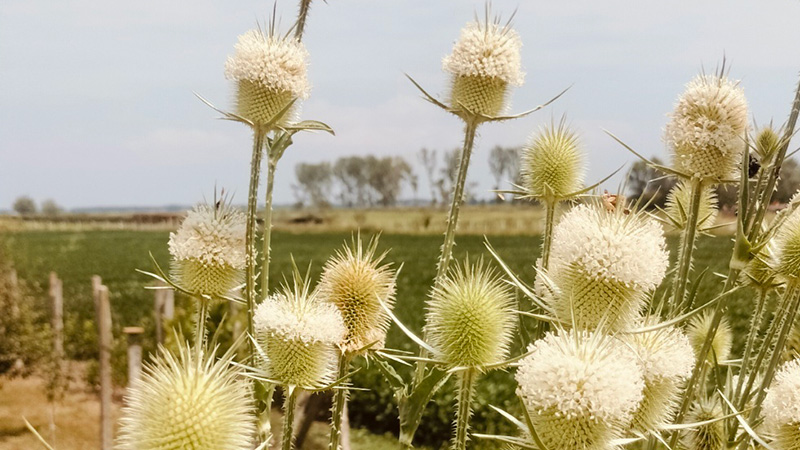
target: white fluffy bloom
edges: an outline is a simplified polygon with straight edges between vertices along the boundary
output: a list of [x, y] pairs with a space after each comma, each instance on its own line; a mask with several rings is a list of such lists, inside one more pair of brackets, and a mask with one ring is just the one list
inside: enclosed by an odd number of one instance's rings
[[301, 42], [290, 37], [284, 38], [273, 35], [265, 35], [261, 30], [251, 30], [239, 36], [235, 49], [235, 53], [227, 59], [225, 66], [225, 74], [228, 79], [235, 81], [247, 81], [260, 83], [263, 87], [274, 92], [291, 92], [295, 98], [307, 98], [310, 91], [310, 87], [307, 77], [307, 69], [308, 53]]
[[519, 386], [518, 393], [531, 413], [533, 424], [543, 442], [550, 450], [605, 449], [627, 428], [634, 412], [642, 398], [644, 383], [635, 355], [619, 341], [601, 334], [582, 331], [563, 332], [559, 334], [549, 333], [530, 347], [532, 353], [521, 361], [516, 377]]
[[468, 76], [492, 78], [498, 78], [511, 85], [522, 86], [524, 79], [524, 74], [521, 70], [521, 64], [520, 51], [522, 43], [516, 31], [493, 22], [484, 23], [478, 22], [472, 22], [463, 28], [459, 39], [456, 43], [451, 54], [443, 58], [443, 69], [455, 76]]
[[257, 307], [254, 318], [256, 328], [287, 339], [296, 339], [308, 344], [320, 342], [331, 344], [339, 343], [342, 339], [346, 332], [341, 315], [335, 305], [314, 300], [308, 301], [300, 301], [283, 293], [278, 293], [273, 295]]
[[636, 317], [642, 306], [645, 293], [656, 288], [665, 275], [668, 264], [668, 253], [661, 225], [653, 219], [639, 213], [624, 214], [621, 207], [614, 212], [610, 212], [598, 205], [579, 205], [564, 216], [554, 229], [548, 275], [559, 291], [547, 299], [560, 319], [569, 322], [574, 316], [577, 326], [593, 327], [605, 320], [611, 328], [620, 328], [630, 324]]
[[763, 405], [764, 424], [771, 430], [779, 434], [781, 429], [787, 427], [794, 428], [800, 439], [800, 359], [796, 359], [787, 363], [777, 372], [768, 392]]
[[670, 116], [670, 120], [665, 130], [665, 139], [673, 153], [674, 164], [677, 169], [702, 178], [721, 179], [735, 176], [737, 166], [741, 161], [745, 145], [743, 137], [748, 125], [748, 105], [742, 89], [737, 82], [720, 75], [699, 75], [689, 83]]

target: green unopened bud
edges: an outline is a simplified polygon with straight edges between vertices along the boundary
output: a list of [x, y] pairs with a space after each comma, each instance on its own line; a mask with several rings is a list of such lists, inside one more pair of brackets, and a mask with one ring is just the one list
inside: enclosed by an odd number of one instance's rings
[[691, 423], [699, 423], [709, 421], [714, 421], [690, 428], [685, 432], [683, 441], [687, 449], [698, 450], [725, 450], [726, 441], [724, 421], [720, 420], [723, 416], [723, 412], [721, 407], [718, 402], [703, 398], [698, 400], [687, 415], [687, 421]]
[[761, 161], [762, 165], [768, 163], [780, 148], [781, 138], [776, 131], [770, 125], [761, 129], [756, 136], [755, 150]]
[[549, 201], [565, 200], [581, 189], [585, 173], [584, 156], [579, 147], [577, 135], [565, 126], [565, 122], [561, 121], [558, 125], [553, 124], [544, 128], [534, 137], [529, 145], [523, 148], [520, 171], [522, 180], [522, 186], [528, 195]]
[[[671, 222], [676, 228], [681, 230], [685, 228], [688, 219], [687, 214], [691, 205], [691, 186], [689, 182], [683, 180], [676, 185], [668, 194], [664, 210]], [[697, 226], [699, 230], [706, 229], [714, 225], [718, 211], [718, 203], [716, 194], [713, 185], [707, 184], [702, 187], [698, 215]]]
[[[726, 318], [723, 317], [713, 338], [711, 346], [711, 350], [706, 357], [706, 361], [711, 362], [717, 361], [718, 363], [729, 359], [733, 340], [733, 332]], [[713, 312], [706, 312], [692, 319], [687, 328], [687, 334], [696, 355], [700, 353], [704, 344], [710, 333], [711, 326], [713, 321]]]

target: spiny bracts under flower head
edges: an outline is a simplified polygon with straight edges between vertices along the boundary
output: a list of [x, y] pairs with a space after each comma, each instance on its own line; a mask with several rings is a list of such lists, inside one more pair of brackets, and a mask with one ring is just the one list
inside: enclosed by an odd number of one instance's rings
[[566, 213], [554, 229], [548, 276], [558, 289], [545, 297], [557, 318], [566, 323], [571, 323], [580, 328], [594, 328], [601, 324], [613, 330], [619, 330], [631, 325], [637, 317], [644, 303], [647, 292], [656, 288], [665, 275], [668, 263], [668, 254], [661, 224], [640, 212], [627, 212], [622, 206], [611, 212], [596, 204], [578, 206]]
[[[727, 319], [723, 316], [712, 342], [711, 349], [705, 359], [709, 362], [721, 362], [729, 359], [733, 340], [733, 333]], [[705, 312], [693, 318], [687, 327], [686, 331], [695, 354], [699, 354], [709, 333], [713, 320], [713, 312]]]
[[324, 269], [319, 286], [321, 300], [336, 305], [342, 316], [348, 332], [341, 346], [345, 352], [356, 352], [366, 348], [375, 349], [382, 349], [391, 320], [382, 306], [381, 302], [390, 308], [394, 305], [395, 291], [395, 273], [388, 264], [380, 265], [386, 254], [375, 256], [379, 239], [375, 238], [365, 247], [363, 245], [359, 235], [351, 245], [347, 245], [336, 253], [327, 263]]
[[268, 298], [257, 307], [254, 318], [258, 344], [261, 348], [264, 368], [267, 377], [285, 386], [296, 386], [304, 388], [319, 388], [334, 381], [339, 352], [338, 344], [342, 341], [347, 332], [341, 314], [333, 304], [323, 302], [318, 296], [317, 291], [311, 291], [308, 284], [296, 274], [291, 287], [284, 285], [280, 291]]
[[777, 372], [765, 399], [763, 407], [764, 424], [774, 439], [772, 445], [776, 450], [793, 449], [800, 448], [800, 360], [793, 360], [785, 365]]
[[426, 325], [430, 343], [436, 353], [436, 357], [451, 367], [474, 367], [479, 369], [483, 366], [500, 362], [507, 357], [516, 321], [514, 310], [514, 299], [508, 287], [499, 279], [494, 271], [484, 266], [482, 260], [472, 266], [467, 260], [463, 267], [456, 265], [440, 285], [432, 293], [428, 305]]
[[[233, 55], [228, 57], [225, 66], [226, 78], [237, 82], [237, 114], [251, 121], [257, 127], [265, 126], [274, 120], [278, 114], [289, 106], [291, 102], [308, 97], [310, 87], [307, 77], [308, 52], [300, 41], [291, 36], [280, 36], [272, 31], [266, 33], [261, 30], [251, 30], [239, 36]], [[291, 120], [292, 112], [287, 112], [275, 125], [280, 125]]]
[[490, 116], [497, 116], [505, 109], [508, 85], [522, 86], [524, 75], [521, 70], [520, 55], [521, 41], [516, 31], [511, 28], [509, 24], [501, 25], [498, 20], [490, 20], [488, 16], [484, 22], [477, 21], [469, 23], [462, 29], [460, 38], [456, 43], [451, 54], [443, 58], [443, 69], [454, 77], [450, 97], [451, 107], [458, 110], [466, 109], [468, 113]]
[[217, 360], [212, 352], [199, 354], [195, 349], [182, 344], [176, 356], [162, 348], [160, 354], [152, 364], [146, 365], [142, 378], [129, 389], [122, 412], [118, 444], [121, 450], [173, 450], [248, 449], [252, 448], [250, 439], [255, 431], [254, 422], [254, 410], [247, 382], [231, 363], [231, 354]]
[[533, 352], [521, 361], [516, 377], [519, 386], [517, 391], [529, 412], [536, 432], [549, 450], [606, 450], [612, 448], [611, 442], [620, 437], [630, 424], [633, 414], [642, 398], [644, 382], [635, 354], [620, 341], [600, 333], [575, 330], [568, 331], [562, 330], [558, 333], [549, 333], [528, 348]]
[[745, 148], [744, 136], [748, 126], [748, 105], [743, 91], [738, 82], [729, 79], [723, 75], [707, 75], [703, 74], [696, 77], [686, 86], [686, 90], [679, 98], [665, 130], [665, 139], [672, 152], [674, 168], [682, 172], [704, 179], [718, 180], [735, 177]]
[[689, 428], [685, 433], [683, 437], [683, 443], [685, 448], [695, 450], [722, 450], [726, 449], [726, 441], [724, 421], [720, 420], [723, 416], [723, 411], [718, 401], [705, 398], [699, 398], [691, 408], [686, 419], [688, 423], [700, 423], [711, 421], [712, 422]]
[[743, 271], [741, 277], [743, 282], [759, 289], [770, 289], [778, 286], [781, 282], [776, 279], [776, 270], [772, 267], [775, 244], [775, 240], [770, 240], [767, 245], [761, 248], [756, 255], [747, 265]]
[[[643, 374], [644, 382], [643, 398], [635, 412], [632, 425], [635, 429], [642, 432], [659, 430], [662, 426], [668, 424], [675, 412], [679, 398], [682, 384], [691, 373], [695, 362], [695, 357], [688, 339], [682, 331], [673, 326], [652, 331], [627, 335], [623, 340], [637, 353], [639, 366]], [[644, 325], [650, 325], [647, 320]]]
[[172, 257], [172, 273], [178, 284], [190, 292], [217, 297], [224, 296], [243, 282], [246, 259], [245, 237], [246, 231], [246, 218], [242, 212], [230, 206], [224, 198], [213, 205], [202, 204], [197, 206], [189, 212], [177, 231], [170, 234], [168, 247]]
[[550, 202], [568, 199], [573, 194], [581, 189], [585, 173], [584, 156], [579, 147], [577, 135], [567, 127], [563, 119], [558, 125], [554, 124], [544, 128], [534, 137], [529, 145], [523, 148], [520, 173], [522, 180], [522, 186], [527, 195]]
[[[686, 227], [687, 217], [691, 204], [691, 183], [682, 180], [670, 190], [666, 200], [664, 211], [672, 225], [681, 230]], [[714, 225], [718, 211], [718, 200], [714, 187], [710, 184], [706, 184], [701, 187], [700, 200], [698, 214], [697, 228], [702, 231], [709, 228]]]
[[[779, 229], [774, 239], [774, 248], [775, 252], [772, 264], [778, 275], [785, 280], [795, 282], [800, 276], [800, 211], [796, 208], [790, 211], [789, 208], [778, 214], [790, 214]], [[794, 204], [800, 197], [800, 191], [792, 197], [791, 203]]]

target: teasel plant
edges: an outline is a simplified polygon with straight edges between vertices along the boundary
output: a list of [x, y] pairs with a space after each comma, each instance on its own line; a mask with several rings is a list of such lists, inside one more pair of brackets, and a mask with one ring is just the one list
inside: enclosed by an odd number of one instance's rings
[[[453, 188], [443, 244], [441, 249], [433, 290], [440, 288], [446, 277], [450, 266], [461, 205], [463, 201], [468, 170], [478, 128], [485, 123], [506, 121], [526, 116], [547, 106], [561, 96], [566, 90], [540, 106], [519, 114], [506, 114], [511, 86], [522, 86], [524, 79], [520, 58], [521, 39], [512, 26], [513, 15], [506, 23], [493, 16], [487, 3], [483, 19], [478, 18], [464, 27], [450, 54], [443, 59], [443, 68], [452, 78], [446, 100], [442, 101], [427, 92], [422, 86], [409, 76], [410, 80], [427, 101], [462, 120], [464, 124], [464, 137], [457, 176]], [[403, 448], [409, 448], [420, 422], [424, 408], [435, 392], [447, 379], [449, 373], [434, 366], [430, 368], [427, 363], [428, 350], [422, 345], [413, 378], [395, 390], [400, 412], [400, 440]], [[423, 340], [427, 333], [427, 326], [423, 332]]]
[[[328, 260], [323, 271], [318, 288], [321, 301], [334, 306], [341, 315], [346, 331], [338, 345], [338, 377], [346, 382], [353, 359], [359, 357], [372, 358], [376, 353], [384, 348], [387, 332], [391, 324], [391, 318], [384, 308], [391, 310], [395, 302], [397, 271], [393, 270], [390, 263], [383, 263], [388, 253], [376, 253], [380, 236], [374, 236], [365, 246], [359, 233], [347, 244]], [[348, 393], [346, 386], [334, 391], [329, 446], [330, 450], [338, 450], [341, 446], [343, 417], [345, 413]]]

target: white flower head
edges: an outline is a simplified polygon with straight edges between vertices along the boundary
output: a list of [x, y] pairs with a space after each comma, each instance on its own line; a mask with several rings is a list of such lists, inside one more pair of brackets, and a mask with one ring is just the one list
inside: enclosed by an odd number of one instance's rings
[[256, 83], [273, 92], [289, 92], [296, 98], [306, 99], [310, 91], [310, 87], [307, 77], [307, 63], [309, 55], [304, 46], [300, 41], [291, 37], [282, 37], [273, 33], [265, 33], [260, 30], [251, 30], [239, 36], [233, 55], [228, 57], [225, 66], [225, 74], [228, 79], [235, 81], [247, 81]]
[[246, 262], [246, 250], [245, 245], [246, 223], [245, 215], [240, 211], [230, 206], [224, 198], [213, 205], [202, 204], [197, 206], [189, 212], [177, 231], [170, 234], [168, 246], [173, 259], [173, 273], [179, 283], [191, 291], [214, 296], [224, 295], [241, 283]]
[[619, 437], [628, 426], [643, 394], [644, 382], [635, 354], [618, 340], [600, 333], [571, 330], [557, 333], [549, 333], [528, 348], [532, 353], [521, 361], [516, 377], [519, 386], [517, 393], [523, 400], [530, 413], [533, 424], [543, 442], [549, 450], [600, 449], [610, 448], [610, 442]]
[[796, 448], [800, 443], [800, 359], [796, 359], [787, 363], [777, 372], [764, 400], [763, 409], [764, 423], [780, 443], [776, 448]]
[[461, 31], [460, 37], [454, 46], [452, 53], [443, 59], [443, 70], [455, 76], [466, 76], [499, 79], [510, 85], [521, 86], [524, 81], [524, 74], [521, 69], [520, 51], [522, 43], [518, 33], [507, 25], [502, 27], [497, 21], [475, 22], [468, 23]]
[[549, 266], [547, 274], [559, 291], [547, 299], [560, 319], [569, 322], [574, 318], [576, 326], [595, 327], [605, 320], [612, 329], [624, 328], [637, 318], [647, 292], [656, 288], [665, 275], [668, 264], [668, 253], [661, 225], [655, 220], [641, 213], [633, 212], [626, 214], [622, 207], [610, 212], [599, 205], [579, 205], [564, 215], [554, 230]]
[[257, 337], [267, 359], [264, 364], [268, 376], [284, 385], [290, 385], [306, 387], [318, 387], [332, 382], [335, 376], [339, 343], [343, 340], [347, 332], [341, 315], [335, 305], [323, 302], [318, 298], [317, 291], [310, 291], [308, 284], [297, 277], [294, 281], [293, 289], [286, 286], [279, 292], [268, 298], [257, 307], [254, 318]]
[[704, 179], [723, 179], [735, 176], [745, 148], [744, 135], [748, 127], [748, 105], [742, 89], [737, 81], [733, 81], [722, 75], [708, 75], [704, 74], [696, 77], [688, 84], [670, 116], [670, 120], [665, 129], [665, 139], [673, 154], [673, 162], [676, 169]]

